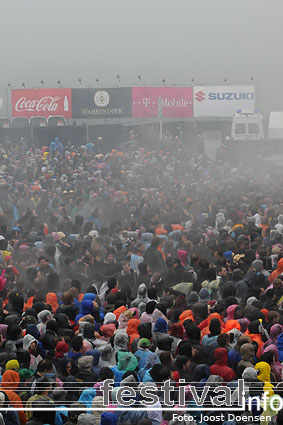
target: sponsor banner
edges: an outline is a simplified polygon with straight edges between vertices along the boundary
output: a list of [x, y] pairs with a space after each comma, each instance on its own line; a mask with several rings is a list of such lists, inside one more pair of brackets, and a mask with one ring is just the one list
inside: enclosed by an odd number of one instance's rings
[[254, 112], [255, 106], [255, 86], [194, 86], [194, 117], [232, 117], [237, 111], [246, 112]]
[[12, 90], [12, 117], [23, 117], [30, 118], [34, 116], [41, 116], [47, 118], [51, 116], [62, 116], [66, 118], [72, 118], [72, 104], [71, 89], [57, 88], [55, 89], [26, 89]]
[[132, 87], [132, 116], [141, 118], [146, 117], [158, 117], [162, 115], [165, 118], [189, 118], [193, 117], [193, 87]]
[[73, 118], [114, 118], [131, 117], [132, 113], [131, 109], [132, 95], [132, 88], [115, 88], [105, 89], [101, 88], [97, 89], [92, 89], [72, 89], [72, 110]]

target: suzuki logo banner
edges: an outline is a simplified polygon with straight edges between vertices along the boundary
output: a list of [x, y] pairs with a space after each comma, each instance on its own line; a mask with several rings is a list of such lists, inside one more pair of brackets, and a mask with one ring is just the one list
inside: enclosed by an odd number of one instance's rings
[[131, 108], [132, 100], [132, 89], [128, 88], [92, 89], [72, 89], [72, 116], [77, 119], [84, 118], [116, 118], [131, 117], [132, 107]]
[[231, 117], [236, 113], [240, 111], [243, 112], [254, 112], [255, 106], [255, 86], [194, 86], [194, 117]]

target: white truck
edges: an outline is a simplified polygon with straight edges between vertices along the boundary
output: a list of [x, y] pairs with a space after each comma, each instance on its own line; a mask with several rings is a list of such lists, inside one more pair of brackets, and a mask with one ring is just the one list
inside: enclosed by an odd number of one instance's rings
[[268, 128], [264, 132], [263, 115], [259, 113], [243, 113], [235, 114], [232, 121], [231, 140], [234, 141], [246, 141], [250, 140], [259, 141], [267, 141], [270, 145], [272, 141], [283, 140], [283, 111], [274, 111], [270, 112]]

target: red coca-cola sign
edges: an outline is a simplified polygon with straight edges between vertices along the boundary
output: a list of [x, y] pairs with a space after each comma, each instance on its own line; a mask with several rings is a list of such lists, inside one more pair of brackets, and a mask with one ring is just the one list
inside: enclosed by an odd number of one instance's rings
[[12, 90], [12, 117], [23, 117], [30, 118], [34, 116], [48, 117], [53, 116], [62, 116], [66, 118], [72, 118], [72, 100], [71, 89], [60, 89], [26, 89]]

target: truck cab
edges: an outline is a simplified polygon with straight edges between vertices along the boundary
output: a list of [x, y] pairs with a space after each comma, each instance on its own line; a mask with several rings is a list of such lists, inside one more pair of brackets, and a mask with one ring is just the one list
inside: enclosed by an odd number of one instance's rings
[[246, 112], [248, 113], [242, 112], [244, 113], [238, 113], [234, 115], [232, 123], [231, 138], [233, 141], [252, 140], [259, 140], [259, 141], [264, 139], [263, 122], [263, 118], [262, 114], [258, 113], [252, 113]]

